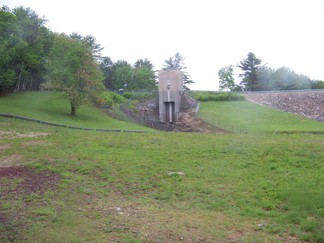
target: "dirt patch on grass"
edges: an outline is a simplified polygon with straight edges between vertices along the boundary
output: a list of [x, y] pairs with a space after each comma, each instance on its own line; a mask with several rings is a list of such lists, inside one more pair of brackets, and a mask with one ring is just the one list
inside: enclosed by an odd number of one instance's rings
[[24, 167], [0, 167], [0, 221], [1, 225], [0, 230], [0, 242], [6, 242], [15, 241], [20, 237], [22, 237], [22, 231], [28, 227], [29, 208], [32, 206], [43, 206], [47, 204], [45, 197], [45, 192], [55, 189], [60, 181], [60, 175], [45, 171], [37, 172], [30, 168]]
[[18, 133], [11, 131], [0, 131], [0, 138], [5, 138], [9, 139], [22, 138], [26, 137], [29, 138], [33, 138], [47, 136], [50, 134], [48, 133]]
[[42, 145], [46, 145], [50, 144], [50, 143], [46, 141], [35, 140], [32, 140], [28, 141], [22, 144], [25, 146], [35, 146]]
[[[33, 169], [24, 167], [0, 167], [0, 178], [17, 179], [18, 177], [21, 181], [15, 189], [15, 193], [21, 194], [26, 194], [37, 193], [42, 194], [46, 190], [55, 188], [59, 180], [59, 175], [51, 173], [46, 171], [40, 172], [35, 172]], [[0, 192], [1, 197], [8, 196], [8, 193], [11, 193], [10, 190], [6, 190], [9, 188], [5, 188]]]
[[189, 132], [193, 132], [212, 133], [218, 133], [220, 134], [229, 133], [229, 132], [214, 126], [201, 119], [196, 116], [196, 112], [195, 109], [191, 109], [186, 111], [182, 113], [180, 118], [175, 125], [174, 130], [174, 131]]
[[10, 148], [12, 146], [8, 144], [0, 144], [0, 151], [2, 151]]
[[[21, 164], [21, 162], [22, 156], [20, 155], [11, 155], [7, 156], [0, 158], [0, 170], [2, 166], [3, 167], [10, 167], [14, 165], [16, 165], [16, 166]], [[1, 174], [0, 176], [1, 178]]]

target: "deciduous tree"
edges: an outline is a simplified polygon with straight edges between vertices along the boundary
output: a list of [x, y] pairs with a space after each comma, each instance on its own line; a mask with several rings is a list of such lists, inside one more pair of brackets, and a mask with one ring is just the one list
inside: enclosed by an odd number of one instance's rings
[[234, 75], [233, 66], [234, 65], [229, 65], [220, 69], [218, 73], [219, 77], [219, 88], [221, 91], [226, 90], [230, 91], [234, 91], [236, 86], [235, 81], [233, 75]]
[[19, 48], [16, 53], [15, 64], [16, 80], [15, 91], [26, 90], [35, 90], [39, 89], [40, 83], [44, 81], [45, 68], [44, 69], [47, 56], [52, 44], [52, 34], [45, 26], [46, 20], [38, 16], [36, 12], [29, 8], [20, 7], [13, 9], [12, 13], [16, 16], [20, 29], [20, 35], [24, 45]]
[[71, 38], [63, 34], [55, 35], [54, 44], [51, 50], [47, 66], [47, 76], [48, 80], [44, 87], [44, 88], [64, 91], [70, 103], [71, 111], [71, 116], [75, 115], [78, 107], [85, 102], [86, 97], [92, 97], [104, 89], [102, 84], [103, 76], [98, 65], [93, 58], [91, 49], [82, 42]]
[[300, 75], [291, 69], [286, 67], [279, 67], [273, 74], [271, 80], [271, 88], [274, 90], [293, 90], [306, 89], [310, 89], [312, 84], [310, 79], [306, 76], [301, 74]]
[[15, 82], [14, 61], [17, 54], [17, 50], [21, 47], [22, 43], [19, 33], [20, 33], [19, 28], [18, 22], [16, 17], [14, 14], [10, 13], [8, 8], [3, 8], [5, 9], [0, 10], [0, 34], [1, 32], [0, 39], [0, 93], [8, 92], [14, 86]]

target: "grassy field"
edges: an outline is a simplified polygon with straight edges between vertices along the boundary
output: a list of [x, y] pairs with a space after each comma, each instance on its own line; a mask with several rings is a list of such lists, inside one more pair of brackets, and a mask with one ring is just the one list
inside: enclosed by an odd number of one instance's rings
[[263, 133], [288, 132], [292, 133], [297, 132], [315, 132], [324, 133], [324, 123], [322, 122], [311, 120], [302, 116], [279, 111], [247, 101], [229, 101], [227, 102], [202, 102], [199, 111], [199, 116], [210, 123], [229, 130], [233, 130], [237, 133], [249, 133], [258, 134]]
[[64, 98], [63, 93], [47, 92], [24, 92], [22, 93], [14, 93], [9, 96], [0, 98], [0, 112], [24, 116], [45, 121], [58, 123], [66, 125], [77, 126], [88, 128], [98, 128], [121, 129], [146, 130], [151, 130], [143, 126], [128, 122], [114, 119], [108, 116], [101, 110], [89, 104], [82, 105], [77, 111], [77, 115], [74, 117], [70, 115], [70, 106], [68, 100]]
[[[324, 166], [323, 135], [303, 134], [271, 134], [272, 128], [264, 128], [258, 133], [221, 135], [196, 133], [170, 133], [158, 132], [142, 134], [118, 133], [103, 133], [92, 131], [79, 131], [47, 126], [40, 124], [0, 117], [0, 163], [18, 165], [31, 169], [36, 176], [33, 182], [23, 176], [10, 177], [7, 172], [0, 175], [0, 242], [176, 242], [180, 241], [195, 242], [256, 242], [305, 241], [324, 242]], [[201, 107], [203, 112], [210, 103], [203, 103]], [[243, 107], [245, 103], [228, 103], [234, 106], [239, 105]], [[9, 168], [1, 168], [2, 172]], [[39, 186], [31, 187], [33, 183]], [[46, 180], [40, 181], [43, 176]]]

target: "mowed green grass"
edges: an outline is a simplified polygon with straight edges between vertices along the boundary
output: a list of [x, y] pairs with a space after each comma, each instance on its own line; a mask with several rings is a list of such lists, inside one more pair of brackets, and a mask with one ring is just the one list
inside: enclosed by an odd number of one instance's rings
[[[322, 135], [275, 134], [251, 135], [228, 134], [224, 135], [192, 133], [156, 133], [136, 134], [70, 130], [7, 118], [0, 118], [1, 131], [11, 131], [19, 135], [2, 133], [0, 143], [0, 161], [16, 158], [18, 162], [40, 171], [49, 171], [60, 176], [60, 183], [56, 189], [42, 194], [36, 193], [29, 195], [2, 197], [0, 205], [0, 216], [10, 220], [0, 224], [0, 238], [3, 243], [13, 238], [18, 242], [129, 242], [175, 242], [180, 240], [214, 242], [238, 241], [245, 242], [262, 242], [310, 240], [320, 242], [324, 240], [324, 166], [324, 140]], [[10, 188], [19, 186], [19, 179], [11, 180], [0, 178], [0, 193]], [[25, 137], [20, 135], [40, 132], [49, 134], [47, 136]], [[168, 172], [182, 172], [173, 174]]]
[[90, 104], [81, 105], [77, 112], [75, 117], [70, 115], [70, 106], [69, 101], [65, 98], [63, 93], [57, 92], [37, 92], [28, 92], [14, 93], [4, 97], [0, 97], [0, 113], [7, 113], [24, 116], [45, 121], [63, 124], [65, 125], [78, 126], [86, 128], [96, 128], [119, 129], [142, 130], [150, 130], [149, 128], [129, 122], [117, 120], [109, 116], [99, 109]]
[[228, 102], [201, 102], [199, 113], [200, 117], [210, 123], [229, 130], [232, 130], [236, 133], [249, 133], [258, 134], [256, 133], [295, 132], [324, 132], [324, 123], [306, 118], [302, 116], [280, 111], [253, 103], [248, 101], [230, 101]]

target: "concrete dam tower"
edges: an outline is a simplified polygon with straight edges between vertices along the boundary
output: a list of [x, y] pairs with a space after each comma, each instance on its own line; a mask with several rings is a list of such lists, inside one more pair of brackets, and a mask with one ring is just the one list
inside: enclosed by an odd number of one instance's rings
[[182, 108], [182, 102], [184, 94], [183, 87], [183, 72], [179, 70], [169, 70], [165, 71], [159, 71], [159, 120], [162, 122], [174, 124], [178, 120], [180, 116], [180, 112]]

